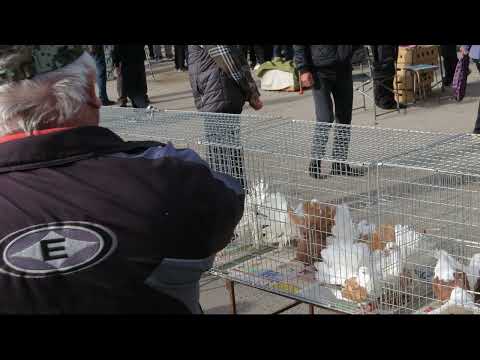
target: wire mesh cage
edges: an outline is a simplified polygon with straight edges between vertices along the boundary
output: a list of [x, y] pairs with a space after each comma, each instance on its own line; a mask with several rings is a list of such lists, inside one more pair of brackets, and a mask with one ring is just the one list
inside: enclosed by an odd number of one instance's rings
[[420, 239], [415, 245], [417, 250], [413, 256], [406, 257], [402, 264], [403, 287], [396, 278], [383, 284], [386, 288], [390, 288], [390, 298], [385, 300], [382, 305], [384, 309], [410, 313], [478, 313], [478, 307], [474, 304], [480, 302], [479, 274], [480, 266], [480, 236], [478, 229], [480, 222], [479, 202], [480, 188], [480, 140], [476, 135], [466, 134], [455, 136], [419, 150], [413, 152], [402, 154], [379, 165], [378, 172], [379, 186], [383, 201], [379, 208], [379, 212], [384, 219], [397, 219], [397, 222], [408, 223], [421, 234]]
[[171, 141], [178, 147], [189, 146], [207, 160], [213, 169], [236, 177], [246, 189], [245, 212], [228, 247], [218, 254], [212, 273], [228, 279], [305, 302], [349, 313], [406, 313], [477, 312], [480, 253], [480, 237], [476, 231], [479, 223], [477, 178], [480, 174], [480, 141], [475, 136], [325, 124], [274, 117], [121, 109], [102, 109], [101, 124], [111, 128], [128, 140], [152, 139], [164, 142]]

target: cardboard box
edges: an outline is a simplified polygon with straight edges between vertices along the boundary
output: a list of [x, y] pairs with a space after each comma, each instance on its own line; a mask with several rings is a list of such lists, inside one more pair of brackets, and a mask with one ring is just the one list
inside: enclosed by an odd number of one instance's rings
[[399, 47], [397, 61], [397, 67], [401, 68], [406, 65], [416, 65], [420, 64], [439, 65], [439, 54], [437, 46], [429, 45], [419, 45], [411, 48], [403, 47]]

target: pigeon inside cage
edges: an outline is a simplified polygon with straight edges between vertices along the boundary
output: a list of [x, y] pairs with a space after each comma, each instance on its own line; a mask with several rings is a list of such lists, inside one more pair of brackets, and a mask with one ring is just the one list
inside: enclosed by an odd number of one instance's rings
[[426, 246], [421, 243], [428, 237], [425, 230], [417, 230], [413, 227], [400, 224], [379, 224], [370, 223], [365, 219], [354, 221], [348, 204], [335, 205], [322, 203], [316, 199], [301, 201], [294, 205], [290, 205], [285, 195], [277, 191], [271, 192], [265, 181], [260, 181], [247, 196], [245, 213], [236, 233], [236, 241], [252, 243], [253, 248], [291, 249], [293, 254], [291, 261], [303, 263], [307, 267], [314, 269], [316, 282], [324, 285], [337, 287], [342, 290], [333, 292], [338, 300], [355, 303], [363, 308], [367, 303], [373, 312], [381, 306], [402, 309], [413, 308], [414, 297], [420, 298], [421, 294], [415, 294], [414, 281], [430, 282], [432, 297], [457, 310], [459, 302], [459, 289], [469, 292], [463, 305], [473, 309], [480, 300], [478, 294], [480, 282], [480, 253], [473, 256], [465, 273], [458, 270], [466, 268], [455, 264], [444, 250], [437, 251], [438, 263], [433, 275], [426, 281], [410, 265], [416, 262], [411, 258]]

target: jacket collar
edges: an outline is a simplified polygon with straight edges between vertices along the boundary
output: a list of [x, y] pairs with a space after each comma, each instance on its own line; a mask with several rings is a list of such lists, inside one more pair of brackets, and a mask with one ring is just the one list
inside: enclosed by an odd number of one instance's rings
[[99, 155], [131, 150], [137, 148], [151, 146], [156, 143], [150, 142], [146, 143], [136, 142], [125, 142], [117, 135], [108, 129], [97, 126], [86, 126], [51, 132], [42, 135], [26, 137], [2, 143], [0, 143], [0, 173], [12, 171], [26, 170], [63, 164]]

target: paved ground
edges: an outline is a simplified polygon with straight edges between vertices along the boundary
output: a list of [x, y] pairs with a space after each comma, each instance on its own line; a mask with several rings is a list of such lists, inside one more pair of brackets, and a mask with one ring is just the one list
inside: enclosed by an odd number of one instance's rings
[[[440, 131], [440, 130], [469, 132], [473, 129], [478, 107], [478, 100], [480, 96], [480, 77], [475, 67], [472, 65], [466, 97], [461, 103], [446, 99], [439, 102], [435, 97], [431, 99], [408, 108], [406, 114], [393, 113], [378, 119], [378, 126], [389, 128], [407, 128]], [[172, 62], [162, 62], [153, 64], [154, 79], [148, 72], [148, 81], [149, 95], [153, 105], [160, 109], [183, 110], [195, 110], [188, 78], [188, 73], [176, 73]], [[311, 92], [306, 92], [303, 96], [297, 93], [263, 92], [262, 97], [265, 106], [258, 114], [272, 114], [299, 119], [314, 119], [313, 101]], [[267, 314], [289, 304], [292, 300], [287, 300], [277, 296], [239, 285], [236, 288], [238, 312], [248, 314]], [[225, 288], [224, 281], [206, 274], [201, 283], [201, 300], [204, 311], [208, 314], [226, 314], [230, 312], [228, 293]], [[373, 113], [371, 105], [367, 101], [368, 111], [355, 111], [353, 117], [353, 124], [360, 125], [373, 125]], [[286, 314], [308, 313], [308, 306], [302, 305], [286, 312]], [[108, 83], [108, 91], [111, 99], [116, 99], [117, 95], [114, 80]], [[355, 104], [360, 104], [361, 98], [355, 95]], [[328, 311], [317, 309], [316, 313], [329, 313]], [[245, 112], [254, 112], [247, 105]], [[444, 95], [449, 94], [447, 89]]]

